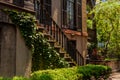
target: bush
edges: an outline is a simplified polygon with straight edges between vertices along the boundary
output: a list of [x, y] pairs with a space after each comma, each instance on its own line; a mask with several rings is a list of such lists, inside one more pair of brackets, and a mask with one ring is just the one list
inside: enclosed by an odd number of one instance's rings
[[76, 67], [74, 68], [66, 68], [51, 70], [46, 70], [34, 72], [31, 76], [32, 76], [31, 79], [32, 80], [72, 80], [70, 79], [75, 80], [82, 80], [82, 74], [77, 73], [77, 68]]
[[111, 68], [107, 67], [108, 66], [98, 65], [90, 65], [89, 63], [89, 65], [78, 67], [78, 73], [83, 74], [83, 80], [85, 80], [89, 79], [93, 76], [97, 79], [101, 77], [105, 79], [108, 78], [111, 72]]
[[18, 77], [16, 76], [12, 78], [6, 78], [0, 77], [0, 80], [29, 80], [29, 79], [22, 77]]
[[92, 80], [90, 79], [93, 75], [96, 79], [97, 80], [101, 77], [105, 79], [109, 77], [109, 75], [111, 72], [111, 68], [107, 67], [108, 66], [98, 65], [90, 65], [89, 63], [89, 65], [77, 67], [69, 68], [65, 68], [50, 70], [44, 70], [36, 71], [33, 73], [32, 73], [30, 78], [29, 79], [22, 77], [15, 77], [11, 79], [5, 78], [0, 78], [0, 80]]

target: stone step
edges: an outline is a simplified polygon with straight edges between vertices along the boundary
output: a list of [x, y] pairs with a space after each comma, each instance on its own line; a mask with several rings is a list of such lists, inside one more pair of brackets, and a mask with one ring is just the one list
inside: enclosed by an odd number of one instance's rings
[[60, 48], [62, 47], [59, 46], [54, 46], [55, 50], [59, 53], [60, 52]]
[[45, 38], [49, 40], [50, 40], [51, 37], [50, 34], [44, 33], [44, 38]]
[[60, 50], [59, 55], [60, 53], [60, 57], [64, 58], [66, 53], [65, 52], [61, 52]]
[[69, 62], [70, 60], [71, 62], [71, 57], [64, 57], [65, 60]]
[[38, 26], [36, 27], [38, 28], [37, 31], [40, 32], [44, 33], [44, 27]]
[[71, 62], [68, 62], [71, 68], [72, 67], [77, 65], [75, 63], [70, 61]]
[[35, 20], [35, 22], [37, 26], [40, 25], [39, 20]]
[[55, 41], [53, 40], [48, 40], [48, 41], [52, 47], [54, 47]]

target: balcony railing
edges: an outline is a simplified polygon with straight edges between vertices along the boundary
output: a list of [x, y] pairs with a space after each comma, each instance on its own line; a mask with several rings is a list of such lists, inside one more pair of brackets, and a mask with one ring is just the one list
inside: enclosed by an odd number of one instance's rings
[[[44, 15], [43, 18], [45, 15], [50, 22], [42, 21], [39, 22], [44, 22], [44, 24], [42, 23], [44, 25], [46, 32], [52, 36], [52, 38], [54, 38], [58, 43], [58, 44], [62, 46], [65, 50], [71, 57], [78, 65], [83, 65], [84, 63], [84, 59], [82, 55], [80, 54], [78, 50], [76, 50], [76, 46], [72, 43], [70, 43], [70, 41], [65, 34], [61, 28], [61, 27], [58, 26], [56, 22], [55, 22], [51, 16], [48, 11], [47, 11], [45, 6], [39, 2], [40, 7], [39, 5], [38, 7], [37, 5], [38, 9], [41, 9], [41, 7], [43, 12], [41, 13], [45, 13], [41, 15]], [[42, 12], [35, 12], [39, 14], [40, 13]], [[41, 20], [45, 20], [43, 19], [38, 19]], [[35, 10], [38, 11], [39, 11], [39, 10]]]

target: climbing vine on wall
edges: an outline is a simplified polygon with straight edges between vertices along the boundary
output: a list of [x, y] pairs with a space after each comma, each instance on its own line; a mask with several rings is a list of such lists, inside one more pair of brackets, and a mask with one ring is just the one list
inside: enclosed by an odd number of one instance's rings
[[60, 58], [58, 53], [54, 50], [54, 48], [50, 46], [50, 45], [44, 37], [42, 33], [37, 31], [37, 29], [35, 21], [35, 17], [32, 15], [28, 13], [22, 12], [20, 12], [13, 10], [4, 9], [3, 11], [8, 14], [8, 15], [13, 23], [17, 26], [18, 26], [19, 30], [20, 30], [21, 34], [23, 37], [26, 43], [26, 45], [30, 50], [31, 48], [32, 54], [32, 71], [35, 71], [41, 69], [48, 69], [53, 68], [51, 69], [57, 68], [68, 67], [68, 64], [64, 59]]

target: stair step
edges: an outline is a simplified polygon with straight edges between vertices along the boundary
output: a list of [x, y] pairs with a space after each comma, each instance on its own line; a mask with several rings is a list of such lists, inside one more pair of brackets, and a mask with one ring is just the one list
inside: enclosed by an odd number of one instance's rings
[[55, 41], [53, 40], [48, 40], [48, 41], [52, 47], [54, 47]]
[[69, 54], [64, 55], [67, 57], [69, 57]]
[[70, 67], [76, 66], [77, 65], [73, 62], [68, 62], [70, 65]]
[[56, 46], [54, 47], [55, 49], [58, 53], [60, 52], [60, 48], [62, 47], [59, 46]]
[[43, 33], [44, 31], [44, 27], [42, 27], [38, 26], [38, 30], [36, 31], [41, 32]]
[[40, 24], [39, 21], [40, 20], [35, 20], [35, 22], [38, 26]]
[[50, 34], [44, 33], [44, 38], [45, 38], [49, 40], [51, 38]]
[[71, 57], [64, 57], [66, 61], [71, 61]]
[[61, 58], [65, 57], [65, 52], [61, 52], [60, 50], [59, 55], [60, 53], [60, 57], [63, 57]]

